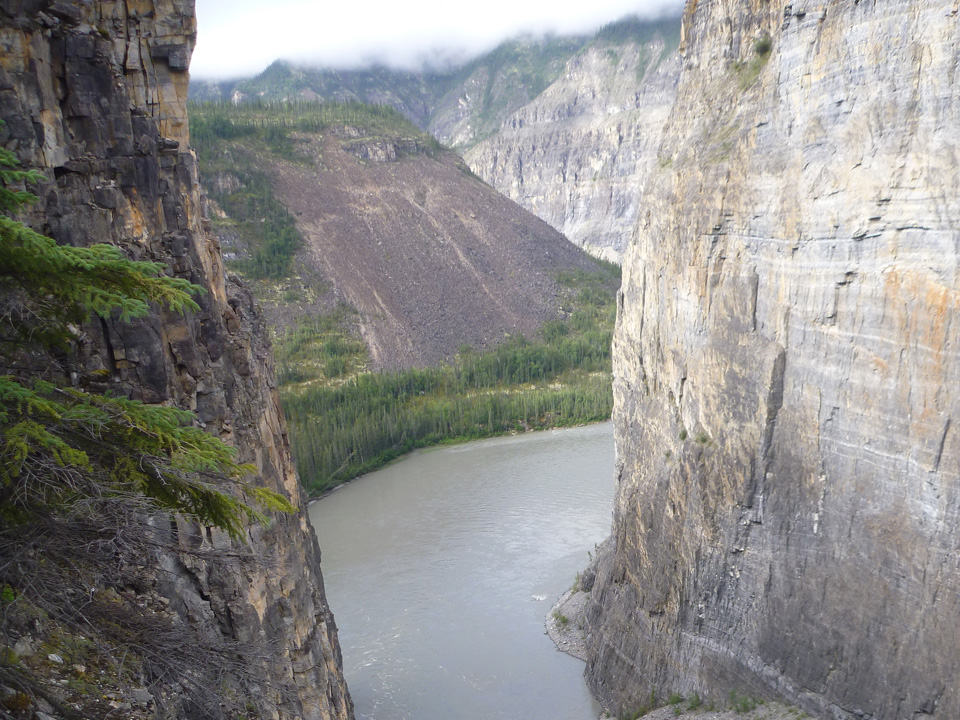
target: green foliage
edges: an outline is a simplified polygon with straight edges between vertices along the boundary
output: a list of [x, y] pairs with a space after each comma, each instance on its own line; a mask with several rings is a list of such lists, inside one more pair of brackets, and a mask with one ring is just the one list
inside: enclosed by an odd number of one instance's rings
[[688, 710], [694, 711], [700, 708], [702, 704], [702, 701], [698, 693], [694, 693], [692, 697], [689, 699], [688, 706]]
[[[487, 437], [521, 430], [574, 425], [608, 419], [612, 405], [610, 348], [615, 314], [614, 292], [620, 269], [608, 263], [593, 273], [579, 271], [561, 274], [560, 282], [568, 290], [572, 310], [568, 318], [545, 324], [540, 341], [517, 336], [483, 353], [463, 346], [454, 363], [440, 367], [377, 373], [361, 373], [367, 355], [349, 334], [350, 311], [342, 307], [327, 317], [303, 323], [278, 341], [281, 377], [285, 381], [282, 398], [300, 476], [311, 493], [318, 493], [358, 475], [369, 472], [414, 449], [449, 441]], [[329, 364], [341, 358], [350, 376], [340, 381], [329, 369]]]
[[277, 154], [293, 160], [297, 157], [290, 136], [290, 132], [321, 133], [329, 129], [348, 126], [360, 128], [372, 136], [409, 137], [436, 151], [443, 149], [438, 141], [414, 126], [395, 109], [387, 105], [374, 105], [357, 102], [257, 102], [235, 105], [231, 103], [189, 103], [191, 141], [203, 158], [208, 149], [221, 141], [248, 140], [263, 142]]
[[654, 70], [672, 53], [679, 47], [680, 33], [680, 21], [676, 18], [651, 21], [630, 16], [603, 26], [598, 30], [592, 42], [593, 45], [612, 45], [621, 46], [627, 44], [647, 45], [658, 39], [662, 40], [663, 45], [659, 55], [654, 58], [648, 58], [646, 48], [641, 53], [637, 68], [637, 81], [642, 80], [648, 70]]
[[[208, 183], [209, 192], [235, 223], [241, 239], [246, 248], [246, 257], [232, 264], [239, 270], [254, 279], [280, 279], [288, 276], [291, 261], [303, 243], [292, 217], [274, 195], [270, 179], [263, 171], [257, 153], [273, 152], [285, 157], [294, 151], [285, 130], [273, 126], [262, 127], [252, 124], [234, 123], [227, 114], [191, 112], [191, 131], [204, 176], [213, 176], [221, 172], [237, 177], [239, 187], [232, 191], [218, 190], [218, 185]], [[237, 138], [246, 138], [247, 145], [238, 144]]]
[[766, 33], [764, 33], [756, 39], [754, 43], [754, 53], [759, 56], [764, 56], [770, 53], [772, 49], [772, 38]]
[[35, 171], [22, 170], [14, 153], [4, 148], [0, 148], [0, 213], [16, 213], [22, 206], [36, 201], [36, 196], [24, 190], [10, 189], [11, 185], [15, 187], [25, 183], [38, 183], [44, 177]]
[[[16, 517], [26, 521], [43, 508], [64, 508], [89, 495], [110, 496], [145, 495], [161, 508], [190, 515], [205, 524], [217, 526], [239, 538], [250, 520], [265, 521], [263, 514], [223, 489], [224, 480], [237, 480], [255, 468], [234, 462], [235, 450], [191, 424], [192, 414], [175, 408], [152, 406], [124, 398], [98, 395], [36, 379], [24, 385], [12, 376], [0, 376], [0, 501], [9, 518]], [[289, 511], [293, 509], [283, 497], [261, 488], [246, 487], [256, 504], [269, 510]]]
[[14, 322], [17, 329], [47, 343], [68, 338], [68, 323], [82, 323], [93, 313], [105, 317], [115, 312], [125, 321], [145, 315], [151, 303], [165, 304], [174, 311], [195, 310], [199, 308], [190, 296], [203, 290], [183, 279], [161, 276], [162, 266], [156, 263], [128, 260], [117, 247], [101, 244], [86, 248], [58, 246], [52, 239], [39, 234], [7, 216], [0, 216], [0, 292], [17, 296], [28, 317], [41, 317], [44, 324]]
[[[393, 69], [381, 66], [352, 70], [317, 69], [293, 65], [283, 61], [276, 61], [254, 78], [219, 83], [219, 90], [214, 97], [233, 97], [236, 91], [242, 96], [241, 105], [254, 105], [280, 101], [307, 102], [307, 98], [314, 98], [326, 103], [352, 98], [361, 101], [376, 97], [387, 97], [392, 106], [405, 109], [410, 114], [422, 116], [428, 107], [433, 107], [448, 88], [451, 72], [412, 72]], [[202, 83], [191, 83], [189, 98], [198, 100], [206, 96], [210, 100], [209, 86]]]
[[[0, 292], [7, 314], [0, 363], [9, 373], [0, 376], [0, 516], [7, 524], [22, 525], [38, 517], [67, 513], [95, 498], [147, 497], [155, 508], [184, 513], [239, 537], [250, 519], [264, 520], [263, 514], [224, 487], [247, 488], [240, 478], [254, 469], [234, 462], [234, 450], [192, 424], [193, 415], [174, 408], [153, 406], [65, 386], [22, 369], [23, 357], [42, 357], [54, 349], [67, 349], [78, 332], [74, 325], [95, 314], [127, 320], [145, 315], [155, 303], [180, 312], [199, 309], [191, 297], [202, 290], [183, 279], [167, 277], [158, 263], [130, 261], [114, 246], [98, 245], [89, 248], [63, 247], [6, 215], [0, 216]], [[16, 160], [5, 149], [0, 155], [1, 206], [9, 213], [34, 199], [11, 184], [38, 181], [38, 175], [13, 169]], [[277, 494], [247, 487], [255, 502], [270, 510], [292, 509], [287, 501]]]
[[645, 44], [653, 41], [658, 37], [671, 37], [676, 36], [679, 41], [680, 23], [679, 19], [675, 18], [654, 21], [642, 19], [636, 16], [628, 16], [599, 27], [593, 41], [619, 45], [629, 43]]
[[740, 714], [750, 712], [760, 705], [762, 701], [754, 697], [740, 694], [732, 689], [729, 694], [730, 708]]
[[555, 609], [552, 614], [556, 624], [562, 628], [565, 628], [569, 623], [569, 618], [557, 609]]
[[753, 45], [754, 57], [748, 60], [736, 63], [734, 68], [741, 90], [746, 90], [754, 84], [770, 57], [772, 48], [772, 40], [768, 34], [764, 33], [755, 40]]
[[637, 718], [644, 716], [656, 709], [658, 706], [655, 690], [651, 689], [649, 699], [642, 705], [638, 708], [630, 712], [625, 711], [621, 713], [621, 720], [637, 720]]
[[584, 46], [587, 37], [557, 37], [550, 36], [540, 39], [515, 39], [506, 41], [487, 54], [467, 64], [452, 76], [452, 87], [461, 84], [478, 72], [482, 72], [486, 79], [478, 113], [474, 122], [475, 132], [474, 141], [480, 141], [495, 133], [508, 113], [536, 98], [560, 76], [570, 58]]
[[275, 350], [278, 366], [278, 381], [289, 393], [296, 385], [339, 378], [349, 373], [356, 373], [364, 368], [368, 355], [366, 345], [353, 335], [352, 326], [356, 314], [354, 310], [342, 302], [326, 314], [302, 318], [294, 328], [289, 328], [275, 340]]
[[8, 150], [0, 148], [0, 213], [0, 270], [0, 292], [7, 298], [6, 321], [21, 335], [41, 343], [61, 345], [69, 339], [68, 325], [83, 323], [93, 314], [104, 316], [117, 312], [124, 321], [147, 314], [151, 303], [163, 304], [178, 312], [199, 309], [191, 297], [203, 290], [183, 279], [164, 277], [159, 263], [128, 260], [117, 247], [101, 244], [85, 247], [59, 246], [51, 239], [32, 230], [10, 216], [37, 198], [32, 194], [16, 187], [22, 183], [36, 183], [44, 179], [37, 172], [17, 169], [16, 157]]
[[336, 387], [322, 386], [282, 396], [300, 476], [313, 494], [356, 476], [376, 469], [411, 450], [452, 440], [466, 440], [502, 434], [521, 428], [556, 427], [608, 419], [611, 407], [610, 375], [605, 372], [590, 373], [546, 374], [541, 363], [534, 371], [550, 381], [523, 388], [508, 384], [507, 378], [530, 377], [531, 372], [522, 366], [535, 355], [515, 346], [501, 354], [503, 374], [485, 375], [497, 366], [494, 353], [473, 356], [463, 365], [389, 373], [363, 374]]

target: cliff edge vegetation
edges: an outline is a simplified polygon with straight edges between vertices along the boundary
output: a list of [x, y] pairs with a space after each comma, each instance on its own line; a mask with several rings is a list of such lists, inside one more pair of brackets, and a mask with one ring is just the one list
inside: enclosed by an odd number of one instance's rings
[[[151, 674], [189, 690], [198, 709], [239, 712], [245, 708], [244, 691], [237, 684], [227, 696], [206, 687], [210, 666], [231, 664], [243, 649], [238, 645], [211, 646], [193, 627], [172, 623], [156, 597], [151, 608], [99, 589], [135, 582], [144, 555], [161, 547], [174, 552], [177, 546], [162, 527], [175, 515], [241, 537], [250, 521], [270, 522], [263, 510], [289, 512], [295, 509], [284, 496], [246, 481], [254, 467], [236, 462], [236, 450], [196, 427], [193, 412], [154, 406], [69, 383], [58, 356], [76, 351], [81, 326], [95, 315], [129, 320], [145, 317], [153, 303], [181, 313], [200, 309], [193, 299], [203, 289], [182, 279], [165, 276], [159, 263], [129, 260], [115, 246], [62, 247], [8, 215], [38, 199], [18, 186], [42, 182], [42, 175], [18, 169], [14, 154], [0, 147], [0, 234], [0, 300], [4, 321], [0, 335], [0, 553], [0, 637], [11, 643], [0, 657], [0, 681], [8, 690], [2, 706], [14, 715], [35, 706], [63, 715], [66, 706], [91, 718], [110, 713], [109, 690], [123, 698], [123, 685]], [[68, 664], [72, 671], [68, 689], [59, 688], [44, 665]], [[45, 625], [44, 651], [36, 652], [28, 636]], [[171, 652], [184, 643], [195, 647], [192, 653]]]

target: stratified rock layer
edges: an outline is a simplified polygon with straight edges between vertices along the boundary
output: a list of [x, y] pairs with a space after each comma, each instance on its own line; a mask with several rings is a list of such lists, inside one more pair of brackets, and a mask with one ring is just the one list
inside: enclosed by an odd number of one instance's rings
[[648, 177], [658, 166], [657, 150], [666, 118], [673, 104], [680, 67], [679, 55], [663, 36], [659, 34], [648, 43], [594, 44], [570, 60], [563, 75], [538, 97], [509, 116], [495, 135], [467, 150], [464, 157], [473, 170], [494, 187], [566, 235], [568, 239], [594, 255], [619, 263], [635, 225], [640, 199]]
[[621, 309], [614, 350], [618, 485], [611, 550], [602, 560], [588, 613], [589, 683], [607, 706], [628, 712], [657, 691], [726, 698], [728, 690], [786, 698], [825, 718], [960, 718], [960, 561], [960, 325], [955, 320], [960, 309], [960, 8], [955, 0], [830, 1], [688, 0], [683, 31], [684, 70], [659, 155], [665, 160], [648, 186], [625, 262]]
[[[81, 386], [194, 410], [206, 428], [239, 449], [240, 461], [254, 463], [264, 486], [282, 492], [302, 509], [298, 513], [274, 518], [269, 527], [251, 527], [247, 545], [214, 561], [189, 553], [156, 557], [158, 583], [183, 621], [256, 650], [242, 664], [222, 669], [226, 677], [241, 672], [246, 688], [259, 698], [261, 717], [326, 719], [352, 717], [352, 706], [342, 677], [335, 625], [324, 596], [317, 543], [305, 515], [305, 502], [289, 458], [286, 430], [274, 384], [270, 351], [258, 316], [245, 289], [224, 279], [219, 248], [203, 226], [195, 156], [189, 151], [186, 119], [187, 69], [196, 33], [192, 0], [5, 2], [0, 17], [0, 113], [5, 121], [0, 140], [17, 153], [24, 167], [38, 168], [49, 180], [39, 189], [40, 201], [29, 223], [64, 244], [114, 243], [134, 258], [164, 261], [174, 273], [206, 288], [200, 312], [184, 316], [162, 311], [133, 324], [105, 321], [90, 323], [72, 379]], [[231, 551], [231, 541], [220, 533], [180, 523], [179, 538], [185, 551], [207, 546]]]

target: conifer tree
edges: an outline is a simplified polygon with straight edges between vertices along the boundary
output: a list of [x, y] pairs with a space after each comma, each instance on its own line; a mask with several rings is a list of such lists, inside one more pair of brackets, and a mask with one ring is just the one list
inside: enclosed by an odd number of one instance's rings
[[[193, 298], [203, 289], [184, 280], [166, 276], [161, 264], [130, 260], [116, 247], [100, 244], [85, 248], [61, 246], [18, 220], [16, 214], [35, 199], [25, 188], [45, 179], [37, 173], [21, 169], [13, 152], [0, 148], [0, 644], [0, 685], [10, 689], [0, 708], [0, 718], [14, 718], [11, 702], [27, 714], [42, 697], [61, 718], [114, 718], [117, 712], [104, 702], [102, 683], [179, 688], [195, 717], [240, 717], [263, 684], [256, 672], [263, 655], [262, 641], [215, 632], [191, 622], [194, 618], [167, 612], [161, 588], [166, 562], [221, 563], [225, 557], [255, 564], [263, 561], [250, 546], [203, 543], [195, 525], [175, 521], [175, 516], [221, 528], [235, 538], [244, 538], [251, 521], [266, 521], [265, 511], [294, 511], [286, 497], [250, 483], [256, 468], [237, 462], [235, 450], [197, 426], [193, 413], [91, 391], [70, 382], [62, 360], [75, 350], [85, 322], [97, 316], [127, 321], [163, 307], [185, 313], [200, 309]], [[12, 639], [32, 633], [65, 658], [98, 668], [65, 695], [35, 654], [29, 662], [12, 649]]]
[[157, 304], [182, 313], [199, 309], [192, 297], [203, 290], [186, 280], [164, 276], [162, 264], [130, 260], [117, 248], [103, 243], [84, 248], [61, 246], [9, 216], [37, 198], [18, 186], [43, 179], [37, 173], [20, 169], [12, 152], [0, 148], [0, 372], [0, 523], [28, 523], [39, 514], [69, 513], [92, 498], [143, 496], [153, 508], [185, 514], [240, 538], [250, 520], [265, 520], [259, 508], [283, 511], [294, 510], [283, 496], [243, 481], [255, 468], [235, 462], [235, 450], [194, 425], [192, 414], [175, 408], [152, 406], [124, 398], [93, 393], [56, 382], [56, 378], [38, 376], [22, 359], [70, 349], [81, 325], [93, 315], [118, 317], [123, 321], [144, 316]]

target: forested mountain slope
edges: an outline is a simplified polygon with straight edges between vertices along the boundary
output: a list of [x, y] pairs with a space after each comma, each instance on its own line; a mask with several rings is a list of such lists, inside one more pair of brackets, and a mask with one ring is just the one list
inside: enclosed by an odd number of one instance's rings
[[609, 352], [620, 269], [593, 259], [567, 242], [560, 234], [473, 176], [460, 159], [387, 106], [284, 104], [195, 105], [191, 118], [205, 185], [210, 189], [212, 221], [231, 266], [246, 277], [265, 308], [279, 349], [281, 387], [301, 476], [312, 492], [321, 491], [417, 447], [440, 442], [606, 419], [611, 405]]

